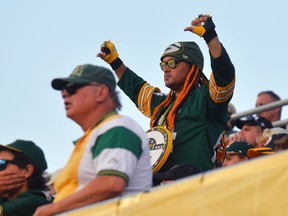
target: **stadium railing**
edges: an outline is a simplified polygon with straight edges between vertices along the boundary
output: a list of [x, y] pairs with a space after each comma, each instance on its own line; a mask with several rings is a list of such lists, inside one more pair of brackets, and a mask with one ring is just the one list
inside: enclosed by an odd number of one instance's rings
[[[284, 100], [277, 101], [275, 102], [260, 106], [255, 108], [249, 109], [245, 111], [237, 113], [231, 115], [231, 120], [235, 120], [248, 115], [251, 114], [255, 114], [263, 112], [269, 110], [279, 107], [284, 107], [282, 106], [288, 105], [288, 99], [284, 99]], [[282, 127], [286, 126], [286, 129], [288, 129], [288, 118], [277, 121], [273, 122], [272, 121], [273, 127]]]

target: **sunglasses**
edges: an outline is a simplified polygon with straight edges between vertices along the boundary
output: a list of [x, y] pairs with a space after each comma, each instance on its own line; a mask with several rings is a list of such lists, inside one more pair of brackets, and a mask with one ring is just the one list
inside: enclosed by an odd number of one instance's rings
[[162, 61], [160, 64], [160, 67], [163, 72], [165, 68], [167, 66], [171, 69], [177, 68], [176, 67], [176, 65], [180, 62], [182, 61], [174, 59], [169, 59], [171, 60], [167, 60], [169, 61], [167, 62]]
[[257, 121], [257, 116], [253, 115], [248, 115], [248, 116], [241, 118], [245, 121]]
[[79, 89], [86, 86], [98, 86], [101, 84], [95, 83], [94, 84], [92, 83], [79, 84], [73, 83], [68, 83], [67, 85], [63, 87], [62, 91], [65, 90], [66, 90], [69, 95], [74, 95], [78, 90]]
[[21, 162], [14, 160], [12, 160], [0, 159], [0, 171], [1, 171], [5, 170], [8, 164], [14, 164], [19, 166], [20, 164], [19, 163]]

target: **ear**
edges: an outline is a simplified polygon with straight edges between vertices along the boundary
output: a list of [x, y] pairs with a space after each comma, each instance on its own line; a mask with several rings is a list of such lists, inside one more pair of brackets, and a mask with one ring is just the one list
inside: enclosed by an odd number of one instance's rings
[[32, 177], [32, 175], [34, 171], [34, 166], [32, 164], [28, 164], [23, 170], [23, 174], [26, 179], [28, 179], [31, 175]]
[[279, 107], [275, 109], [276, 114], [277, 113], [280, 113], [281, 112], [281, 108], [283, 107]]
[[106, 99], [109, 95], [110, 94], [109, 89], [107, 86], [103, 85], [99, 88], [98, 88], [96, 100], [98, 101], [96, 102], [101, 102], [105, 100], [106, 100]]

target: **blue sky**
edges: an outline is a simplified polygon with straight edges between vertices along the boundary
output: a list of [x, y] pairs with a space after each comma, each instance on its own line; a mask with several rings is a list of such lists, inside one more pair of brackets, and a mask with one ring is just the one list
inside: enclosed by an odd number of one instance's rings
[[[257, 93], [264, 90], [274, 90], [282, 99], [287, 99], [287, 71], [286, 60], [288, 31], [286, 27], [288, 2], [282, 0], [266, 1], [257, 0], [253, 1], [244, 0], [240, 1], [208, 0], [202, 1], [190, 0], [181, 1], [161, 0], [131, 1], [125, 0], [121, 1], [63, 0], [38, 1], [34, 0], [20, 1], [10, 0], [0, 2], [0, 24], [1, 28], [0, 41], [0, 54], [1, 76], [0, 97], [2, 102], [0, 116], [0, 143], [7, 144], [17, 139], [32, 140], [44, 150], [49, 167], [47, 171], [53, 171], [65, 165], [73, 148], [72, 141], [80, 137], [83, 133], [78, 125], [65, 116], [64, 105], [60, 93], [51, 89], [51, 79], [58, 77], [65, 77], [69, 75], [76, 65], [87, 63], [108, 66], [96, 56], [102, 42], [109, 39], [115, 43], [121, 58], [125, 64], [148, 81], [151, 85], [158, 86], [164, 92], [168, 92], [163, 83], [163, 75], [159, 66], [159, 58], [168, 45], [177, 41], [187, 41], [192, 40], [199, 44], [205, 58], [204, 73], [209, 77], [211, 70], [207, 47], [204, 41], [196, 35], [183, 31], [198, 14], [207, 13], [212, 15], [219, 37], [229, 54], [235, 66], [237, 79], [235, 92], [232, 101], [238, 112], [254, 107]], [[146, 131], [149, 127], [149, 119], [141, 115], [125, 95], [121, 92], [120, 96], [123, 106], [121, 114], [132, 116]], [[285, 106], [282, 115], [283, 119], [288, 117]]]

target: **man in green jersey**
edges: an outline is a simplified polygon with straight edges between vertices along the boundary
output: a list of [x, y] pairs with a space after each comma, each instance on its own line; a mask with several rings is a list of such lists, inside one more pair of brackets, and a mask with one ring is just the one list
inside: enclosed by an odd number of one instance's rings
[[161, 57], [160, 67], [164, 73], [164, 82], [167, 87], [171, 89], [168, 94], [160, 94], [160, 90], [152, 86], [137, 75], [122, 62], [114, 45], [111, 41], [105, 41], [101, 47], [101, 52], [96, 55], [109, 63], [115, 72], [119, 80], [118, 85], [135, 104], [142, 113], [151, 119], [150, 127], [161, 126], [171, 131], [173, 142], [173, 146], [167, 159], [158, 172], [165, 172], [175, 165], [184, 163], [195, 167], [201, 171], [212, 169], [216, 158], [216, 154], [214, 148], [219, 137], [225, 128], [227, 120], [227, 110], [228, 104], [232, 97], [235, 83], [235, 70], [225, 49], [218, 39], [212, 17], [207, 15], [201, 15], [192, 21], [190, 26], [183, 30], [192, 32], [204, 38], [208, 46], [211, 59], [211, 63], [212, 73], [209, 81], [205, 76], [203, 72], [203, 56], [201, 50], [195, 42], [177, 42], [168, 46]]

